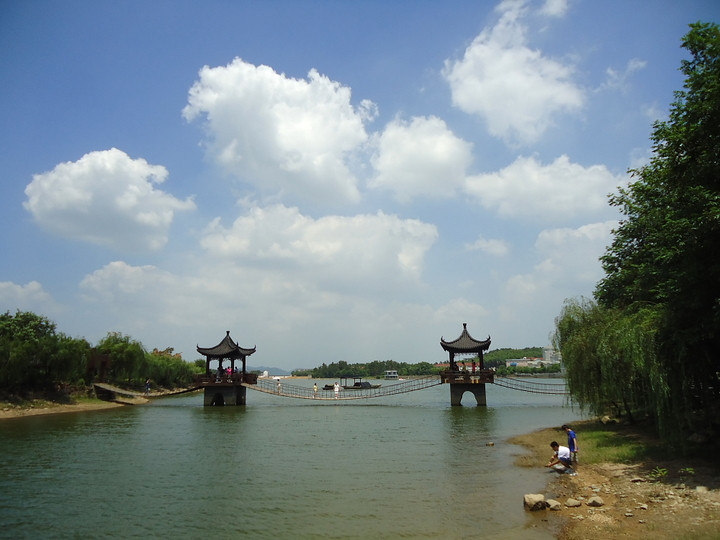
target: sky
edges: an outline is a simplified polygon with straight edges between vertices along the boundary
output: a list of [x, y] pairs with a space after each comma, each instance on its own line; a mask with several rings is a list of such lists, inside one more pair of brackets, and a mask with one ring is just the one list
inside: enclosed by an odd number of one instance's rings
[[666, 119], [675, 91], [682, 89], [681, 60], [689, 58], [680, 41], [693, 21], [719, 22], [720, 4], [713, 0], [507, 0], [503, 1], [187, 0], [1, 0], [0, 5], [0, 56], [2, 124], [0, 131], [0, 312], [33, 311], [56, 323], [58, 332], [96, 344], [112, 331], [141, 342], [147, 350], [172, 348], [190, 362], [200, 357], [195, 347], [213, 347], [229, 333], [240, 346], [258, 348], [248, 363], [291, 370], [340, 361], [443, 362], [447, 358], [439, 342], [459, 337], [464, 322], [473, 338], [492, 340], [491, 349], [547, 346], [566, 298], [590, 297], [603, 274], [600, 259], [621, 216], [607, 198], [630, 180], [628, 171], [649, 162], [653, 121]]

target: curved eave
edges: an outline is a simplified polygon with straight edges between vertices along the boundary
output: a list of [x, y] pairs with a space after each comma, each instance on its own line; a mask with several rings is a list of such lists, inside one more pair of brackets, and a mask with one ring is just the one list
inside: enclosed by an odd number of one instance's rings
[[209, 358], [240, 358], [248, 356], [256, 352], [256, 346], [250, 349], [239, 347], [230, 337], [228, 330], [225, 337], [216, 347], [206, 348], [196, 347], [197, 352]]
[[446, 351], [457, 353], [479, 353], [488, 350], [491, 343], [490, 336], [484, 341], [478, 341], [471, 336], [467, 330], [467, 324], [463, 322], [463, 330], [461, 334], [457, 339], [450, 341], [445, 341], [441, 336], [441, 346]]

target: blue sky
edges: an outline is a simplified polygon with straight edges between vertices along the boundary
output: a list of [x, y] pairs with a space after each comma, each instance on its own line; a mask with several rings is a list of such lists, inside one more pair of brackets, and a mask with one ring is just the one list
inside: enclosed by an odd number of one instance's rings
[[292, 369], [345, 360], [351, 363], [391, 359], [404, 362], [445, 360], [439, 341], [459, 336], [464, 321], [475, 338], [492, 338], [492, 348], [546, 346], [565, 298], [590, 296], [602, 273], [599, 261], [619, 216], [606, 197], [628, 181], [627, 171], [648, 161], [653, 120], [665, 119], [674, 92], [682, 87], [680, 41], [692, 21], [719, 21], [720, 6], [715, 0], [659, 1], [568, 0], [483, 2], [475, 1], [67, 1], [0, 1], [1, 206], [0, 311], [30, 310], [56, 321], [59, 331], [96, 343], [111, 331], [129, 335], [149, 349], [172, 347], [188, 361], [198, 357], [194, 347], [217, 345], [228, 329], [241, 346], [257, 346], [254, 363]]

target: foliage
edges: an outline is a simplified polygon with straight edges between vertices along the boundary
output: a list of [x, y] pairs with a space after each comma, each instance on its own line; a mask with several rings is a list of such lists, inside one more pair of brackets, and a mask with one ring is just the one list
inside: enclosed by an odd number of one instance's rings
[[0, 316], [0, 388], [10, 391], [41, 390], [50, 389], [58, 381], [78, 381], [84, 374], [84, 368], [90, 349], [88, 343], [81, 339], [74, 339], [56, 331], [56, 325], [45, 317], [29, 312], [17, 311], [14, 316], [7, 312]]
[[628, 415], [639, 412], [651, 415], [665, 440], [682, 440], [684, 434], [699, 428], [713, 427], [720, 403], [720, 355], [720, 263], [714, 251], [720, 243], [720, 30], [716, 24], [694, 23], [682, 41], [692, 58], [682, 62], [681, 70], [685, 76], [684, 89], [676, 92], [668, 120], [655, 123], [652, 137], [654, 156], [648, 165], [632, 171], [633, 181], [610, 198], [610, 204], [620, 209], [625, 217], [614, 232], [614, 239], [601, 259], [605, 275], [595, 290], [596, 303], [580, 301], [568, 302], [556, 322], [555, 346], [561, 349], [567, 369], [570, 392], [582, 403], [598, 413], [607, 405], [622, 409]]
[[521, 358], [535, 358], [543, 356], [543, 347], [525, 347], [527, 348], [519, 349], [503, 348], [490, 351], [483, 355], [484, 367], [498, 367], [505, 366], [506, 361]]
[[147, 371], [146, 352], [141, 343], [136, 341], [131, 338], [118, 332], [110, 332], [97, 344], [96, 349], [100, 353], [108, 355], [111, 360], [108, 376], [109, 380], [118, 381], [131, 382], [144, 377]]
[[313, 368], [310, 372], [313, 378], [327, 379], [343, 377], [347, 376], [352, 377], [374, 378], [383, 377], [386, 371], [393, 370], [397, 371], [400, 376], [416, 376], [436, 374], [441, 371], [428, 362], [422, 362], [415, 364], [410, 364], [402, 362], [396, 362], [392, 360], [386, 361], [375, 361], [363, 364], [349, 364], [345, 361], [334, 362], [329, 365], [324, 363], [319, 367]]

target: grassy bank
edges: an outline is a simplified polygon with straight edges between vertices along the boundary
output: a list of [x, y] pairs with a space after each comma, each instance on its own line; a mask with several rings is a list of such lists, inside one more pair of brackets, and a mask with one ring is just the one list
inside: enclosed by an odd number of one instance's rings
[[[639, 540], [652, 536], [656, 539], [688, 539], [699, 540], [720, 539], [720, 463], [713, 448], [695, 448], [688, 458], [673, 454], [644, 426], [630, 425], [604, 425], [596, 420], [574, 423], [580, 450], [576, 476], [560, 475], [549, 472], [545, 496], [563, 503], [562, 510], [532, 513], [536, 524], [545, 525], [559, 538], [569, 540], [600, 537], [605, 535]], [[552, 453], [549, 443], [554, 440], [566, 446], [568, 436], [558, 427], [545, 429], [513, 438], [510, 442], [525, 447], [527, 451], [516, 457], [516, 466], [543, 468]], [[563, 504], [571, 498], [585, 502], [593, 495], [602, 496], [605, 505], [596, 509], [583, 504], [577, 508]]]

